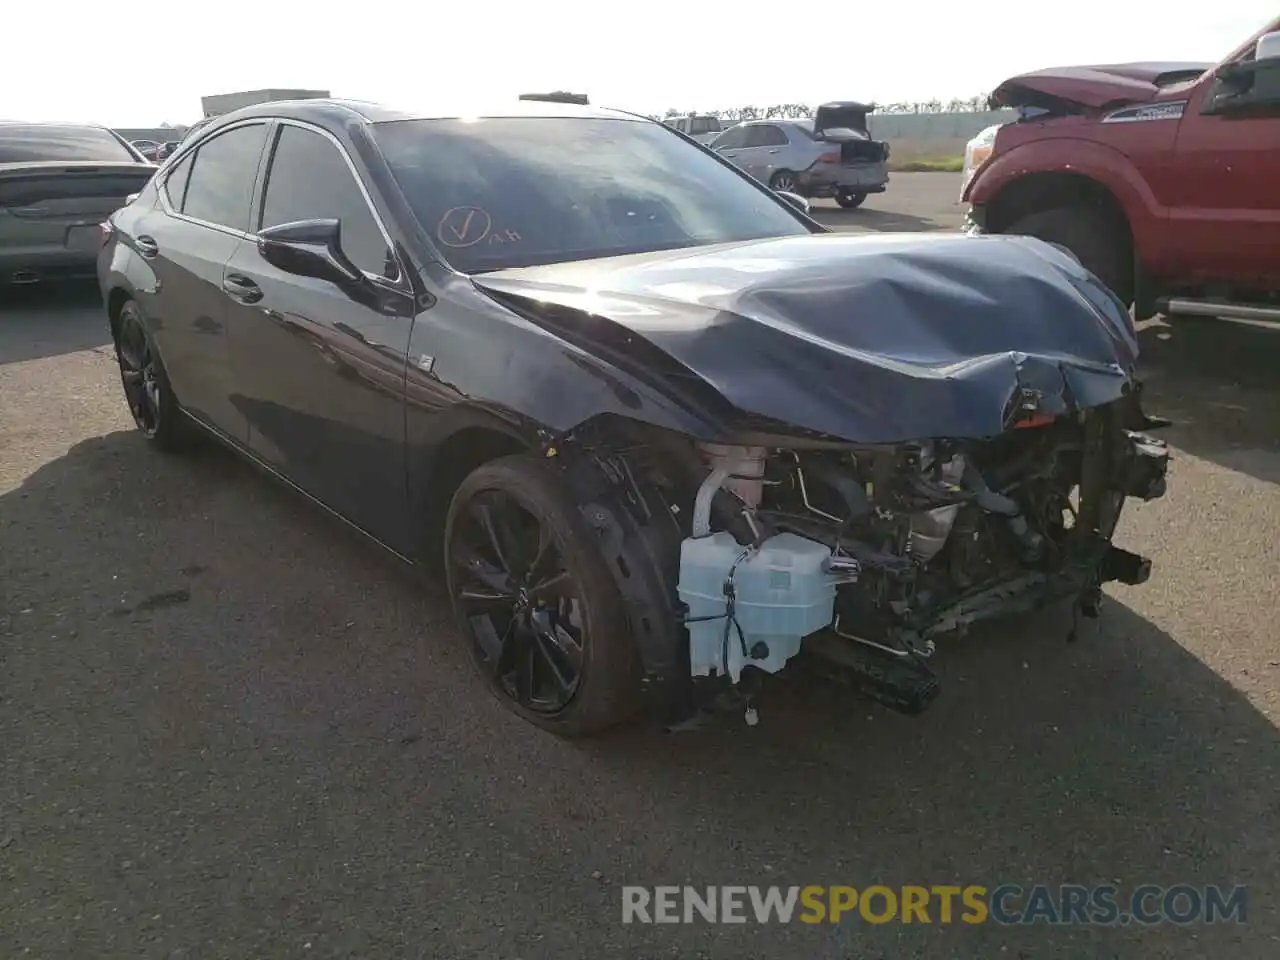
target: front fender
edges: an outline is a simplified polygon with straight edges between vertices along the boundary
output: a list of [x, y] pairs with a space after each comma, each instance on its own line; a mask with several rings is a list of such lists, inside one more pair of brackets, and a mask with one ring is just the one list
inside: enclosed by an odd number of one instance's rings
[[[587, 342], [578, 342], [538, 316], [532, 305], [500, 301], [477, 290], [467, 278], [452, 281], [437, 304], [416, 317], [408, 357], [409, 402], [423, 412], [446, 413], [445, 409], [459, 403], [479, 403], [489, 409], [502, 410], [553, 435], [562, 434], [599, 415], [613, 414], [711, 441], [723, 435], [723, 415], [730, 412], [721, 397], [717, 410], [702, 409], [673, 390], [660, 374], [647, 375], [652, 364], [613, 362]], [[617, 349], [628, 354], [644, 344], [629, 344]], [[599, 317], [593, 321], [600, 330], [613, 325]]]
[[1088, 177], [1110, 190], [1125, 210], [1137, 248], [1148, 252], [1157, 250], [1163, 242], [1161, 226], [1167, 218], [1169, 212], [1157, 199], [1148, 183], [1124, 153], [1095, 141], [1066, 137], [1053, 137], [1016, 145], [991, 157], [976, 173], [964, 190], [964, 201], [974, 206], [990, 204], [1006, 188], [1028, 176], [1048, 174], [1066, 174]]

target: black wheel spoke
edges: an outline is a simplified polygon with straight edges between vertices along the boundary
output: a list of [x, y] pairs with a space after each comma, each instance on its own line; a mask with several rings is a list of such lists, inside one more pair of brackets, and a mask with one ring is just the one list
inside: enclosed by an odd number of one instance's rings
[[545, 526], [539, 524], [538, 533], [538, 542], [533, 558], [528, 567], [525, 575], [528, 583], [536, 586], [545, 576], [547, 571], [543, 568], [548, 566], [550, 561], [556, 553], [550, 532]]
[[493, 510], [488, 505], [479, 505], [476, 510], [478, 520], [487, 537], [495, 558], [504, 571], [510, 574], [516, 572], [507, 558], [507, 550], [503, 544], [493, 517]]
[[529, 587], [528, 592], [532, 599], [544, 600], [556, 597], [574, 585], [574, 580], [571, 574], [566, 570], [562, 569], [553, 573], [546, 579]]
[[459, 594], [460, 599], [467, 603], [482, 604], [511, 604], [515, 599], [515, 594], [507, 591], [502, 591], [485, 588], [463, 588]]
[[580, 623], [568, 623], [566, 612], [574, 609], [581, 594], [576, 578], [566, 564], [553, 529], [528, 507], [517, 492], [495, 487], [480, 491], [464, 508], [454, 526], [448, 553], [452, 593], [469, 629], [477, 657], [497, 688], [526, 709], [545, 714], [563, 710], [575, 696], [582, 676], [584, 638]]
[[538, 628], [534, 633], [534, 647], [545, 666], [552, 681], [562, 697], [572, 689], [572, 677], [566, 675], [562, 670], [558, 659], [564, 655], [555, 638]]
[[474, 550], [463, 547], [453, 551], [453, 561], [457, 566], [466, 571], [473, 580], [487, 588], [488, 592], [496, 597], [502, 597], [514, 601], [516, 597], [516, 587], [507, 570], [498, 568], [487, 562]]
[[488, 660], [496, 665], [500, 660], [506, 647], [508, 640], [515, 628], [515, 622], [514, 618], [508, 621], [505, 629], [500, 635], [491, 616], [483, 615], [469, 616], [469, 621], [478, 643]]
[[515, 652], [515, 690], [517, 699], [523, 704], [530, 705], [534, 704], [536, 693], [536, 667], [535, 644], [528, 642], [529, 634], [526, 630], [520, 630], [521, 640]]

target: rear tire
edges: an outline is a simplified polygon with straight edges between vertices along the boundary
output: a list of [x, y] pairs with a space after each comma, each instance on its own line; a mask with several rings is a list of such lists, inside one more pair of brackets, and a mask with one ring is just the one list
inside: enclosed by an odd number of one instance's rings
[[778, 170], [772, 176], [768, 185], [775, 191], [782, 191], [794, 193], [798, 193], [796, 175], [792, 172], [788, 170]]
[[841, 207], [847, 209], [853, 209], [861, 206], [868, 196], [866, 192], [843, 191], [836, 194], [835, 199], [837, 204]]
[[113, 324], [115, 352], [120, 371], [122, 388], [136, 427], [149, 444], [164, 452], [179, 452], [191, 446], [195, 438], [195, 433], [179, 406], [140, 309], [134, 300], [126, 300], [118, 310]]
[[536, 726], [567, 739], [594, 736], [631, 718], [640, 706], [640, 664], [620, 594], [593, 534], [556, 470], [537, 458], [521, 453], [488, 462], [470, 474], [455, 493], [446, 518], [444, 542], [447, 584], [458, 625], [486, 687], [509, 709]]
[[1098, 211], [1085, 207], [1075, 206], [1054, 208], [1033, 213], [1023, 217], [1001, 232], [1034, 237], [1060, 245], [1068, 250], [1127, 306], [1133, 304], [1134, 284], [1131, 242], [1115, 222]]

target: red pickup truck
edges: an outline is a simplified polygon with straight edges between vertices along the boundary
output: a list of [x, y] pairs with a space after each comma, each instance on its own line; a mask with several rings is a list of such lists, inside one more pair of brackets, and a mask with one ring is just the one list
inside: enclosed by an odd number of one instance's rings
[[1021, 117], [998, 130], [991, 153], [964, 188], [970, 232], [1032, 235], [1064, 246], [1144, 319], [1159, 312], [1280, 321], [1280, 18], [1217, 63], [1145, 63], [1048, 69], [1008, 79], [992, 94], [992, 107], [1016, 107]]

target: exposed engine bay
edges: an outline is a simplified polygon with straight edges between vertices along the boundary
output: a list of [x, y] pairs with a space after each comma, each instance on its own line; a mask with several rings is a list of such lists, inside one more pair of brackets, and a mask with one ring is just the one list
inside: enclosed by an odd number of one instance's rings
[[615, 573], [631, 610], [649, 681], [675, 709], [675, 718], [710, 705], [744, 710], [754, 723], [753, 698], [764, 676], [780, 672], [801, 653], [899, 712], [918, 714], [938, 695], [938, 681], [927, 663], [942, 636], [962, 634], [972, 623], [1073, 597], [1078, 613], [1096, 617], [1103, 582], [1142, 583], [1149, 577], [1150, 562], [1110, 543], [1126, 497], [1150, 500], [1164, 495], [1168, 447], [1140, 431], [1163, 424], [1142, 414], [1135, 394], [1110, 404], [1059, 417], [1026, 414], [1000, 436], [978, 440], [862, 445], [811, 437], [802, 439], [752, 435], [739, 444], [709, 444], [674, 437], [654, 438], [643, 427], [623, 446], [616, 435], [585, 438], [591, 466], [578, 471], [586, 515], [600, 531], [608, 555], [622, 558]]

